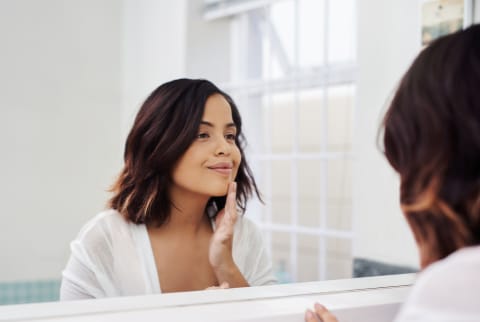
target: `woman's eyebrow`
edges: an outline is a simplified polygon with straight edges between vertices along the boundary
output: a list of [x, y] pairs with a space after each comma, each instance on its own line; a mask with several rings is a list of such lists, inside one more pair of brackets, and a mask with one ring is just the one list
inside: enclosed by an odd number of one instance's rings
[[[203, 119], [200, 123], [201, 125], [205, 125], [211, 127], [215, 127], [213, 123], [207, 121], [203, 121]], [[231, 122], [232, 123], [227, 123], [225, 126], [225, 128], [236, 128], [236, 127], [235, 123]]]

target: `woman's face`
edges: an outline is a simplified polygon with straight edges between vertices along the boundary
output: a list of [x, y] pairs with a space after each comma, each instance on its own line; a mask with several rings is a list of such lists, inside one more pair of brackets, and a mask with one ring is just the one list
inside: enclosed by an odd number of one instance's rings
[[204, 110], [200, 126], [195, 140], [179, 160], [174, 168], [172, 176], [174, 185], [172, 191], [181, 191], [201, 194], [209, 198], [213, 196], [222, 196], [227, 193], [228, 183], [235, 179], [241, 160], [241, 156], [240, 151], [235, 142], [237, 131], [232, 118], [231, 108], [229, 104], [223, 96], [219, 94], [214, 94], [207, 99]]

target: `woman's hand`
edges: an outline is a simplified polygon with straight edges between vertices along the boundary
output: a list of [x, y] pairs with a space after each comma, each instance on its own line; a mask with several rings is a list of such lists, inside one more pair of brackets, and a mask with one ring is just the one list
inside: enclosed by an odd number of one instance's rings
[[227, 289], [229, 288], [229, 284], [227, 282], [223, 282], [221, 285], [217, 286], [212, 286], [205, 289], [208, 290], [214, 290], [223, 289]]
[[215, 226], [216, 224], [216, 229], [211, 240], [209, 250], [209, 260], [214, 270], [223, 270], [230, 269], [232, 265], [234, 265], [232, 254], [232, 248], [234, 228], [238, 216], [236, 206], [236, 183], [234, 182], [229, 184], [225, 207], [224, 209], [220, 211], [216, 217]]
[[315, 308], [315, 312], [313, 312], [309, 309], [308, 308], [305, 314], [305, 322], [315, 322], [319, 321], [326, 322], [338, 322], [337, 318], [327, 309], [322, 305], [318, 303], [315, 303], [314, 308]]
[[234, 228], [238, 217], [236, 205], [236, 183], [234, 182], [229, 184], [225, 207], [216, 217], [216, 229], [211, 239], [209, 251], [209, 260], [219, 283], [227, 282], [230, 287], [242, 287], [249, 286], [233, 259], [232, 251]]

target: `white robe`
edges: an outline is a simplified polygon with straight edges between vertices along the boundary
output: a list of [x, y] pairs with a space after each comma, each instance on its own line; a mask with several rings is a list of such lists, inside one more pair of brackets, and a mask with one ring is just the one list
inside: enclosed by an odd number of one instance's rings
[[429, 266], [429, 267], [419, 274], [418, 278], [414, 285], [410, 294], [395, 321], [396, 322], [434, 322], [450, 321], [453, 322], [480, 321], [480, 246], [474, 246], [461, 249], [442, 260]]
[[[69, 300], [150, 294], [161, 293], [161, 288], [159, 281], [152, 249], [145, 224], [137, 225], [128, 221], [115, 210], [108, 210], [99, 214], [84, 225], [77, 237], [71, 244], [71, 255], [63, 274], [59, 300]], [[273, 275], [271, 262], [260, 232], [256, 226], [246, 217], [240, 216], [235, 226], [232, 252], [234, 260], [240, 271], [249, 284], [254, 286], [274, 284], [276, 281]]]

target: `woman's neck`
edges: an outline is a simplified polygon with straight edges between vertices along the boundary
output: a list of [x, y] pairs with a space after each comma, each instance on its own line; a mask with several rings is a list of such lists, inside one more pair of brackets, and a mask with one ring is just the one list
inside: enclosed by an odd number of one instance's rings
[[196, 234], [203, 228], [210, 227], [210, 222], [205, 213], [206, 205], [210, 197], [183, 190], [174, 187], [170, 193], [170, 196], [173, 206], [171, 207], [169, 219], [162, 227], [162, 230], [166, 230], [178, 233], [179, 232], [186, 234]]

